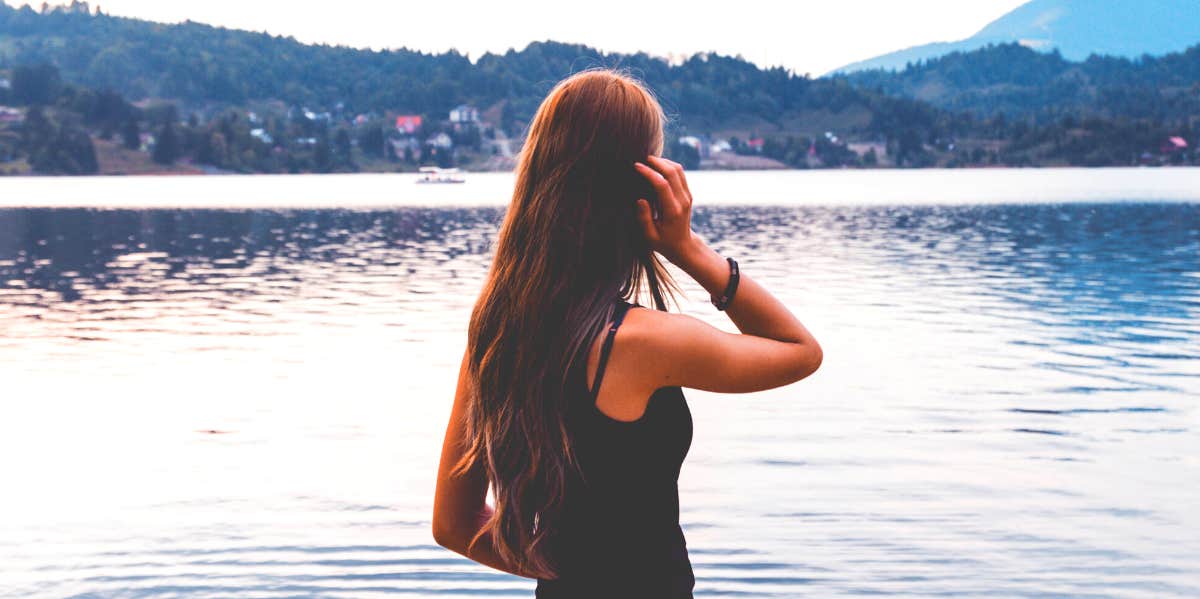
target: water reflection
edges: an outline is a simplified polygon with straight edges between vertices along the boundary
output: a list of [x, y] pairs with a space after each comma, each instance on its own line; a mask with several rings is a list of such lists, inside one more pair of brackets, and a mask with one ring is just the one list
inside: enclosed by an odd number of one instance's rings
[[[1200, 524], [1194, 511], [1200, 471], [1196, 402], [1200, 376], [1200, 205], [1124, 203], [858, 207], [699, 207], [695, 229], [795, 309], [823, 341], [828, 361], [819, 375], [801, 385], [747, 397], [689, 392], [697, 438], [681, 478], [682, 517], [697, 575], [697, 596], [823, 596], [847, 594], [1162, 595], [1200, 593]], [[429, 543], [428, 518], [433, 475], [469, 310], [484, 275], [501, 208], [371, 210], [0, 210], [0, 371], [4, 376], [0, 522], [0, 596], [373, 596], [532, 596], [532, 583], [474, 565]], [[684, 310], [732, 330], [687, 281]]]

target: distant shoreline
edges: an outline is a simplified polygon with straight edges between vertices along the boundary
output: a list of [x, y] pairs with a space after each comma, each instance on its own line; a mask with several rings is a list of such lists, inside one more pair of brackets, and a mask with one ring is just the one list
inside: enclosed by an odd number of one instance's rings
[[[908, 167], [851, 167], [829, 168], [759, 167], [731, 168], [708, 168], [688, 169], [688, 172], [721, 173], [774, 172], [918, 172], [997, 171], [1077, 170], [1084, 171], [1119, 170], [1200, 170], [1200, 165], [1179, 165], [1078, 166], [1072, 165], [1034, 165], [1026, 166], [992, 165]], [[184, 177], [277, 177], [383, 175], [418, 175], [416, 170], [336, 172], [323, 173], [315, 172], [289, 173], [242, 173], [201, 165], [176, 164], [169, 168], [134, 172], [103, 172], [86, 175], [73, 175], [32, 173], [4, 173], [0, 168], [0, 181], [16, 179], [54, 179]], [[474, 170], [465, 167], [462, 172], [466, 174], [501, 174], [514, 172], [512, 170], [486, 169]]]
[[[1141, 202], [1162, 203], [1200, 203], [1200, 167], [1157, 170], [1131, 167], [970, 169], [769, 170], [765, 171], [693, 171], [688, 178], [699, 207], [774, 206], [790, 208], [815, 208], [825, 206], [913, 206]], [[340, 173], [297, 177], [283, 174], [198, 177], [178, 176], [92, 176], [14, 177], [0, 181], [0, 210], [23, 209], [146, 210], [366, 210], [490, 208], [503, 209], [511, 200], [514, 173], [499, 172], [466, 174], [465, 185], [417, 185], [418, 175]]]

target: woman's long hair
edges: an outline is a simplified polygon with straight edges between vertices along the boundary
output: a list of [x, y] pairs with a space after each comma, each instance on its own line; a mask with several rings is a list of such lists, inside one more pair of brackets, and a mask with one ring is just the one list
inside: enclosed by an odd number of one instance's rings
[[455, 474], [484, 466], [493, 491], [495, 512], [470, 545], [490, 531], [497, 554], [541, 578], [558, 577], [549, 539], [559, 521], [569, 477], [579, 470], [567, 424], [568, 403], [579, 399], [572, 381], [586, 380], [586, 362], [591, 342], [612, 316], [616, 298], [635, 301], [648, 291], [656, 309], [665, 310], [664, 289], [674, 301], [679, 287], [648, 246], [636, 220], [636, 199], [656, 200], [632, 165], [662, 151], [666, 116], [652, 94], [630, 75], [611, 69], [591, 69], [570, 76], [552, 89], [535, 114], [518, 160], [514, 193], [496, 238], [495, 254], [487, 279], [471, 315], [468, 338], [470, 388], [466, 420], [467, 450], [454, 470]]

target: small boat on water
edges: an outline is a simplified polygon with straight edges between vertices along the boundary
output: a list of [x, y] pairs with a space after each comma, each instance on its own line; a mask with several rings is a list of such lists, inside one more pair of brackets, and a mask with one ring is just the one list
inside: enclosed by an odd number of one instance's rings
[[418, 183], [464, 183], [466, 179], [459, 175], [462, 171], [457, 168], [420, 167], [419, 171], [422, 175], [415, 181]]

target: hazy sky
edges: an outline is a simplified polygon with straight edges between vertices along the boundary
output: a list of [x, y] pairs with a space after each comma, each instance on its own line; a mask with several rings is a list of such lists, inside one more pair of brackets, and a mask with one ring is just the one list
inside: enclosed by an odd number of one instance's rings
[[798, 72], [818, 75], [847, 63], [921, 43], [962, 39], [976, 32], [988, 22], [1021, 4], [1026, 0], [764, 0], [668, 2], [649, 0], [607, 0], [586, 3], [560, 0], [459, 0], [455, 2], [342, 0], [334, 2], [298, 2], [294, 0], [92, 0], [107, 13], [173, 22], [189, 19], [212, 24], [292, 36], [302, 41], [377, 48], [406, 47], [428, 51], [443, 51], [453, 47], [476, 58], [486, 51], [501, 52], [511, 47], [521, 48], [531, 41], [548, 39], [585, 44], [610, 51], [643, 51], [660, 56], [683, 55], [703, 50], [742, 56], [764, 66], [782, 65]]

